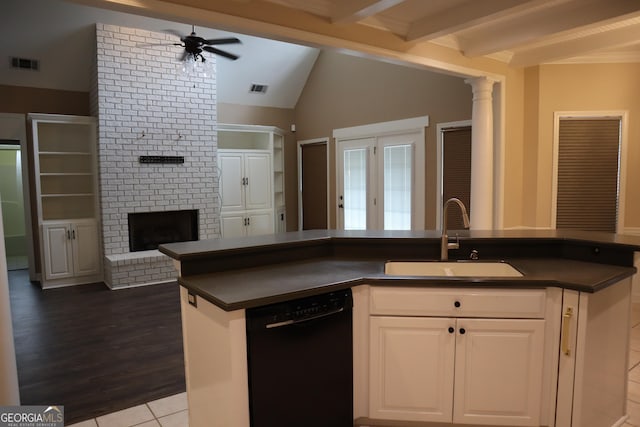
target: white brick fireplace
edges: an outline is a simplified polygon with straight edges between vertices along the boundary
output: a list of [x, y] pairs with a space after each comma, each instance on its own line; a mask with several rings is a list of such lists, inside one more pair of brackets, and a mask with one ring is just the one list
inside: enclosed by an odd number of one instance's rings
[[[217, 141], [214, 127], [217, 119], [215, 77], [187, 79], [179, 74], [177, 58], [182, 48], [171, 45], [177, 41], [176, 36], [140, 30], [96, 23], [97, 52], [95, 81], [92, 92], [92, 112], [98, 119], [102, 235], [104, 250], [105, 281], [110, 288], [118, 288], [175, 280], [177, 274], [169, 258], [155, 250], [138, 252], [129, 252], [128, 214], [133, 213], [197, 209], [200, 239], [219, 237], [218, 193], [216, 166]], [[140, 156], [161, 156], [184, 157], [184, 163], [164, 164], [140, 163]]]

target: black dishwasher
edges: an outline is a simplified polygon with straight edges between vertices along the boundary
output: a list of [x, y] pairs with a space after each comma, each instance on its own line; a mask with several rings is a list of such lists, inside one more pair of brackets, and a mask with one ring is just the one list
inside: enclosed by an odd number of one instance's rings
[[340, 291], [246, 310], [251, 427], [349, 427], [353, 426], [352, 298], [351, 289]]

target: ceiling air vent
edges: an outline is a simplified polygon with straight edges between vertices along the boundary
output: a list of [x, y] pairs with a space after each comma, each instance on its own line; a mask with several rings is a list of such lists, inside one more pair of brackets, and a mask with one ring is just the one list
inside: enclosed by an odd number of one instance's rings
[[34, 59], [30, 59], [14, 57], [11, 57], [11, 64], [13, 68], [24, 69], [35, 70], [35, 71], [39, 70], [39, 61]]
[[249, 93], [259, 93], [263, 94], [266, 93], [268, 86], [269, 85], [259, 84], [255, 84], [255, 83], [251, 85]]

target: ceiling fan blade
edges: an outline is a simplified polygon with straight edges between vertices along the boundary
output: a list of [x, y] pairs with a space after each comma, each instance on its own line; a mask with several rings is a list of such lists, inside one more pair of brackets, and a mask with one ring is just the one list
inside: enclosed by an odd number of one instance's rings
[[208, 46], [204, 46], [202, 49], [220, 56], [222, 56], [232, 60], [235, 60], [239, 58], [239, 56], [223, 51], [213, 47]]
[[234, 37], [230, 38], [224, 38], [212, 39], [204, 40], [204, 43], [208, 45], [232, 44], [236, 43], [240, 43], [242, 42], [238, 39]]
[[178, 59], [181, 61], [185, 61], [188, 55], [188, 53], [185, 49], [182, 54], [180, 58]]

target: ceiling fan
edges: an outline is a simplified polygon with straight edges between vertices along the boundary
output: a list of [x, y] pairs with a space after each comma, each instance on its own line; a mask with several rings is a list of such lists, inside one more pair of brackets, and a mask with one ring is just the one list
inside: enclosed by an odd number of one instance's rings
[[194, 26], [192, 24], [192, 31], [190, 35], [183, 35], [174, 30], [165, 30], [165, 32], [178, 36], [180, 39], [181, 43], [174, 43], [174, 45], [184, 47], [184, 51], [179, 59], [181, 61], [190, 60], [205, 62], [205, 58], [202, 54], [203, 50], [235, 61], [239, 56], [219, 49], [212, 46], [215, 45], [232, 44], [241, 43], [241, 41], [235, 37], [212, 39], [205, 39], [196, 35]]

